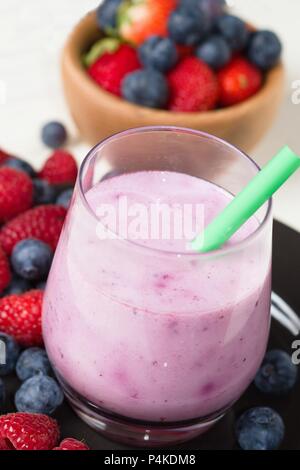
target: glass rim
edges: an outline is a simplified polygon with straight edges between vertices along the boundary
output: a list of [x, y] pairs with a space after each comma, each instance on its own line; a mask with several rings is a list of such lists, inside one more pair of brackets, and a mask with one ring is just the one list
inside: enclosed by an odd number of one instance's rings
[[[101, 222], [89, 203], [85, 195], [83, 188], [83, 175], [85, 168], [98, 150], [113, 141], [120, 137], [133, 135], [150, 132], [178, 132], [210, 139], [237, 153], [246, 160], [259, 172], [262, 168], [248, 154], [239, 148], [221, 138], [203, 131], [183, 127], [171, 126], [145, 126], [143, 127], [130, 128], [126, 130], [112, 134], [101, 141], [91, 148], [81, 163], [78, 175], [77, 184], [79, 188], [79, 194], [84, 206], [93, 217], [100, 223]], [[193, 257], [197, 257], [206, 258], [222, 256], [239, 251], [253, 242], [260, 234], [271, 217], [273, 203], [273, 199], [271, 198], [263, 205], [267, 204], [267, 208], [263, 218], [259, 223], [258, 227], [249, 235], [244, 239], [231, 246], [223, 246], [219, 249], [204, 253], [196, 252], [186, 252], [170, 251], [154, 247], [145, 246], [131, 239], [120, 239], [116, 234], [116, 241], [120, 241], [136, 248], [153, 253], [170, 256]]]

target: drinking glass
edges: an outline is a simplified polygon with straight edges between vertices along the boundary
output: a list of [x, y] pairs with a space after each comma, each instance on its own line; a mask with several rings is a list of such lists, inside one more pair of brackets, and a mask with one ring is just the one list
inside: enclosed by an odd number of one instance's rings
[[[129, 130], [108, 138], [93, 148], [82, 163], [72, 201], [56, 252], [46, 289], [43, 310], [43, 332], [47, 352], [67, 398], [78, 415], [91, 426], [114, 440], [137, 446], [160, 446], [182, 442], [202, 433], [219, 420], [243, 393], [252, 381], [265, 353], [269, 332], [270, 314], [272, 230], [271, 200], [256, 213], [256, 229], [243, 240], [210, 253], [201, 254], [188, 251], [180, 253], [143, 245], [137, 241], [121, 238], [99, 236], [99, 218], [86, 195], [96, 186], [101, 201], [101, 180], [108, 171], [115, 170], [123, 174], [154, 170], [182, 173], [205, 180], [235, 195], [259, 172], [258, 166], [241, 151], [216, 137], [188, 129], [167, 127], [154, 127]], [[157, 279], [162, 283], [163, 293], [157, 289]]]

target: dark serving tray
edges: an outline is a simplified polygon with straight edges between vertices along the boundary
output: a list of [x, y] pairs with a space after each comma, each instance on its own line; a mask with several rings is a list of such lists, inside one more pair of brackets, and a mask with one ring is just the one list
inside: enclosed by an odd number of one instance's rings
[[[277, 410], [282, 416], [286, 426], [286, 434], [281, 450], [300, 450], [300, 435], [298, 425], [300, 421], [300, 405], [299, 401], [300, 391], [300, 379], [297, 384], [287, 398], [271, 398], [259, 393], [252, 384], [244, 395], [234, 407], [216, 426], [203, 436], [181, 445], [173, 449], [196, 450], [230, 450], [238, 448], [234, 435], [234, 422], [237, 415], [248, 408], [254, 406], [270, 406]], [[274, 230], [273, 283], [273, 290], [287, 301], [296, 311], [300, 312], [300, 234], [275, 221]], [[73, 437], [85, 440], [90, 447], [95, 450], [110, 450], [133, 449], [109, 441], [91, 429], [76, 416], [66, 402], [54, 415], [60, 424], [63, 437]], [[296, 338], [280, 324], [273, 320], [269, 348], [281, 348], [292, 354], [291, 344]], [[18, 385], [18, 380], [14, 377], [8, 380], [7, 411], [14, 411], [13, 401], [14, 393]]]

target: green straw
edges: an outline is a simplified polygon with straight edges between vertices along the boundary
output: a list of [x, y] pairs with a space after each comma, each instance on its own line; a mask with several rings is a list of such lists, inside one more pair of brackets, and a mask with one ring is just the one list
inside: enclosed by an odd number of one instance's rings
[[287, 145], [264, 167], [216, 218], [205, 228], [204, 232], [197, 237], [192, 242], [192, 249], [203, 253], [218, 249], [263, 205], [284, 183], [300, 166], [300, 157], [295, 154]]

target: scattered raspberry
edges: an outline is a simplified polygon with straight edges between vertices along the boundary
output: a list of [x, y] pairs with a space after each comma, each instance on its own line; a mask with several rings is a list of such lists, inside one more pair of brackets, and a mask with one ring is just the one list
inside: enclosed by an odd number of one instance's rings
[[11, 219], [17, 215], [25, 211], [31, 207], [33, 199], [33, 184], [29, 176], [22, 172], [6, 167], [2, 167], [0, 170], [0, 222], [4, 222]]
[[56, 248], [64, 221], [67, 210], [61, 206], [51, 205], [41, 205], [27, 211], [5, 224], [0, 231], [0, 242], [5, 252], [10, 255], [15, 245], [20, 241], [27, 238], [35, 238], [45, 242], [54, 250]]
[[0, 451], [3, 451], [12, 450], [9, 444], [5, 439], [1, 439], [0, 437]]
[[0, 149], [0, 165], [1, 165], [7, 161], [10, 157], [10, 155], [5, 152], [4, 151]]
[[205, 111], [214, 109], [218, 101], [219, 95], [219, 86], [214, 72], [203, 62], [194, 57], [185, 58], [169, 73], [168, 78], [170, 90], [170, 94], [169, 109], [173, 111], [182, 112], [190, 112]]
[[230, 106], [244, 101], [256, 93], [261, 87], [263, 79], [263, 76], [260, 70], [254, 65], [247, 60], [241, 57], [238, 57], [234, 59], [224, 68], [218, 73], [218, 77], [220, 86], [220, 101], [223, 106]]
[[77, 451], [86, 450], [90, 450], [88, 446], [82, 442], [72, 438], [66, 438], [60, 443], [59, 447], [56, 447], [52, 450], [70, 450]]
[[105, 52], [88, 70], [90, 76], [104, 89], [118, 96], [121, 96], [121, 83], [125, 75], [134, 71], [141, 67], [136, 50], [132, 47], [124, 44], [115, 52]]
[[10, 414], [0, 416], [0, 450], [1, 448], [1, 442], [5, 442], [7, 449], [14, 450], [52, 450], [58, 441], [60, 432], [57, 421], [45, 415], [40, 414], [22, 413], [12, 413]]
[[140, 45], [151, 36], [156, 35], [164, 37], [168, 35], [168, 21], [170, 13], [176, 8], [177, 0], [141, 0], [138, 2], [131, 0], [129, 2], [125, 2], [124, 6], [119, 9], [118, 22], [120, 36], [127, 41], [136, 45]]
[[41, 317], [43, 292], [39, 290], [32, 290], [20, 295], [12, 295], [4, 297], [0, 300], [0, 331], [12, 336], [21, 345], [26, 347], [35, 346], [39, 346], [43, 344], [41, 324]]
[[4, 252], [0, 246], [0, 294], [7, 288], [10, 283], [11, 279], [11, 272], [9, 263], [5, 253]]
[[77, 164], [73, 156], [69, 153], [63, 150], [56, 150], [47, 160], [44, 165], [40, 173], [39, 172], [39, 177], [47, 181], [51, 184], [57, 185], [70, 184], [74, 184], [76, 180], [78, 171]]

